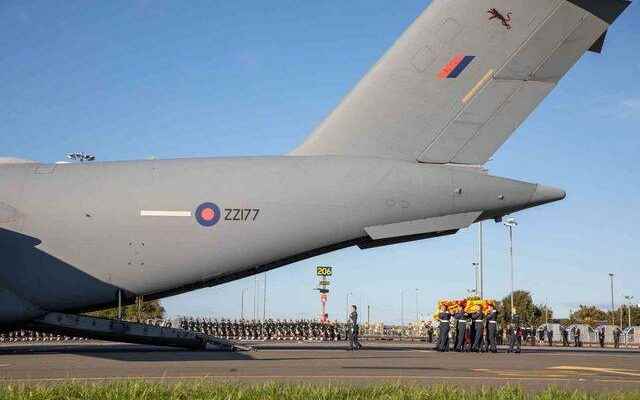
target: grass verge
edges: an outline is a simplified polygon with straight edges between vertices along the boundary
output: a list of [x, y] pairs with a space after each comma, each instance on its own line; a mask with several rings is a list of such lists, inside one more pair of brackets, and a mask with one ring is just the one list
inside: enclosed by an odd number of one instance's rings
[[412, 399], [431, 400], [571, 400], [611, 399], [616, 400], [640, 400], [640, 391], [633, 392], [604, 394], [575, 391], [566, 391], [555, 388], [549, 388], [543, 392], [529, 393], [516, 386], [470, 390], [446, 386], [433, 386], [427, 387], [396, 384], [386, 384], [366, 386], [332, 385], [305, 385], [270, 383], [261, 385], [225, 384], [202, 382], [169, 384], [136, 381], [132, 382], [117, 382], [105, 384], [69, 383], [50, 385], [36, 385], [8, 384], [0, 385], [0, 400], [74, 400], [78, 399], [141, 400], [202, 400], [330, 400], [337, 399], [370, 400], [408, 400]]

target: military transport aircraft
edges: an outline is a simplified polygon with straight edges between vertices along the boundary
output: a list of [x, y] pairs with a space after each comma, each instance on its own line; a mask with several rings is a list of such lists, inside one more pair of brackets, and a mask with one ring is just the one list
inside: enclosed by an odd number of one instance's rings
[[489, 175], [483, 166], [587, 50], [601, 52], [608, 28], [631, 2], [624, 0], [434, 0], [376, 65], [304, 143], [286, 156], [49, 164], [6, 158], [0, 168], [0, 324], [10, 327], [46, 320], [51, 313], [65, 316], [133, 301], [139, 296], [154, 299], [228, 282], [349, 246], [368, 248], [452, 234], [479, 221], [500, 218], [516, 211], [563, 199], [566, 193], [558, 189]]

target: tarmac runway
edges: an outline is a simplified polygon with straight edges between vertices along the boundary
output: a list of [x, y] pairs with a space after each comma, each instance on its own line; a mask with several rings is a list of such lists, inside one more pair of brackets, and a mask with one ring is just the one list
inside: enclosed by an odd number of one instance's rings
[[567, 350], [560, 348], [549, 349], [543, 348], [527, 349], [521, 354], [438, 353], [425, 344], [373, 344], [358, 352], [347, 351], [343, 344], [259, 344], [254, 351], [233, 353], [189, 351], [122, 344], [88, 344], [62, 345], [6, 346], [0, 347], [0, 383], [48, 383], [75, 380], [98, 382], [117, 380], [143, 379], [157, 381], [206, 380], [256, 383], [271, 381], [317, 383], [339, 382], [361, 384], [388, 382], [398, 382], [418, 384], [450, 384], [464, 387], [497, 386], [508, 384], [520, 385], [531, 390], [543, 389], [551, 385], [567, 388], [601, 391], [640, 389], [640, 351]]

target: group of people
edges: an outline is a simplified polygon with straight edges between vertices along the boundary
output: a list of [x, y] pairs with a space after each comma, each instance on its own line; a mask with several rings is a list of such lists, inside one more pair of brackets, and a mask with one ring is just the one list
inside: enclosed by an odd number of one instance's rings
[[[619, 348], [622, 334], [622, 330], [618, 327], [616, 326], [613, 330], [612, 334], [614, 342], [614, 348]], [[597, 331], [599, 344], [601, 348], [605, 348], [605, 341], [606, 333], [605, 328], [606, 327], [602, 326], [597, 329]]]
[[323, 323], [311, 320], [276, 320], [270, 319], [263, 321], [218, 319], [181, 318], [178, 322], [178, 327], [185, 330], [200, 332], [205, 334], [230, 340], [259, 341], [265, 340], [288, 341], [333, 341], [344, 340], [348, 337], [349, 325], [332, 321]]
[[[508, 352], [520, 353], [523, 342], [530, 345], [554, 345], [554, 332], [551, 325], [546, 325], [537, 329], [522, 327], [518, 315], [514, 315], [512, 321], [505, 326], [499, 326], [496, 308], [490, 303], [484, 313], [479, 309], [469, 313], [459, 309], [452, 313], [443, 305], [437, 317], [439, 324], [436, 332], [430, 322], [422, 326], [420, 335], [425, 335], [428, 343], [437, 342], [437, 351], [476, 352], [497, 352], [497, 344], [508, 344]], [[182, 317], [177, 320], [148, 320], [143, 322], [150, 325], [180, 328], [230, 340], [253, 341], [348, 341], [350, 350], [358, 350], [362, 348], [359, 338], [362, 331], [358, 319], [357, 307], [352, 304], [347, 323], [332, 321], [323, 322], [311, 320], [277, 320], [269, 319], [265, 321], [193, 318]], [[9, 332], [0, 332], [0, 343], [35, 342], [61, 342], [87, 340], [83, 338], [21, 329]], [[581, 326], [574, 326], [570, 329], [560, 325], [559, 329], [563, 347], [583, 347]], [[364, 334], [384, 337], [389, 333], [385, 326], [376, 330], [365, 323]], [[619, 327], [614, 327], [612, 334], [615, 349], [620, 347], [622, 332]], [[605, 326], [595, 329], [600, 347], [605, 347]]]
[[[438, 316], [439, 321], [437, 350], [441, 352], [446, 352], [452, 349], [458, 352], [497, 352], [497, 335], [498, 331], [497, 322], [497, 312], [492, 304], [488, 304], [488, 311], [486, 315], [479, 309], [470, 313], [460, 309], [452, 316], [447, 307], [443, 305]], [[515, 351], [520, 352], [519, 343], [510, 343], [510, 348]], [[453, 318], [453, 335], [450, 336], [452, 325]]]
[[[554, 332], [551, 325], [545, 325], [537, 329], [521, 327], [519, 315], [514, 315], [511, 322], [505, 327], [498, 327], [497, 312], [491, 303], [485, 316], [480, 310], [470, 313], [460, 310], [452, 314], [445, 306], [441, 307], [438, 316], [437, 344], [436, 349], [441, 352], [453, 351], [462, 352], [497, 352], [496, 343], [505, 343], [509, 346], [507, 352], [520, 353], [523, 343], [531, 345], [546, 345], [550, 347], [554, 346]], [[581, 326], [574, 326], [570, 329], [560, 324], [559, 328], [563, 347], [568, 347], [572, 345], [577, 348], [583, 346]], [[621, 343], [622, 331], [619, 327], [614, 327], [612, 335], [615, 348], [619, 348]], [[596, 329], [600, 347], [605, 348], [605, 326]], [[434, 334], [433, 327], [429, 324], [426, 328], [427, 343], [432, 343]]]
[[[329, 341], [350, 340], [352, 327], [351, 323], [339, 323], [334, 321], [322, 323], [310, 320], [274, 320], [270, 319], [265, 321], [218, 319], [183, 317], [173, 321], [160, 319], [142, 321], [148, 325], [177, 328], [209, 335], [230, 340], [251, 341], [273, 340], [278, 341]], [[0, 343], [16, 343], [20, 342], [29, 343], [64, 342], [87, 340], [80, 337], [73, 337], [51, 333], [42, 332], [31, 330], [21, 329], [18, 330], [0, 333]], [[356, 342], [359, 328], [356, 328]]]
[[21, 330], [0, 333], [0, 343], [4, 344], [15, 343], [41, 343], [76, 342], [87, 340], [85, 338], [69, 336], [51, 333], [42, 332], [30, 330]]

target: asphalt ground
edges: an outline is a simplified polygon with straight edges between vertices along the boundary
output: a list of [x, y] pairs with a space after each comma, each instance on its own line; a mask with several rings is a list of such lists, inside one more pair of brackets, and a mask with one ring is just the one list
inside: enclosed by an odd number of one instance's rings
[[223, 382], [238, 382], [257, 383], [274, 381], [324, 384], [331, 383], [369, 384], [385, 382], [415, 384], [449, 384], [467, 388], [486, 386], [520, 385], [529, 390], [541, 390], [549, 386], [596, 391], [640, 390], [640, 352], [625, 350], [542, 348], [525, 348], [521, 354], [438, 353], [426, 344], [377, 343], [365, 344], [365, 350], [355, 352], [347, 351], [343, 343], [320, 344], [258, 343], [251, 352], [220, 352], [190, 351], [146, 346], [106, 343], [87, 343], [63, 345], [12, 345], [0, 347], [0, 383], [53, 383], [74, 380], [97, 382], [140, 379], [169, 382], [209, 380]]

